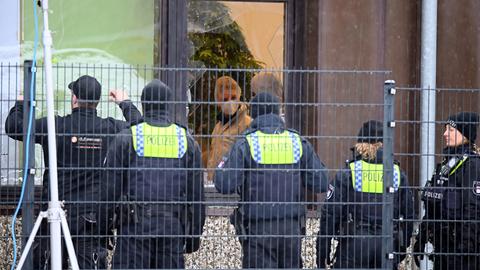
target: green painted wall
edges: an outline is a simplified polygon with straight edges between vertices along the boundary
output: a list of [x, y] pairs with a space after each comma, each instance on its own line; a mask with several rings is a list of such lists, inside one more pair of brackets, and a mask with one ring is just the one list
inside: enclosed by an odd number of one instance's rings
[[[69, 57], [69, 52], [73, 53], [88, 52], [88, 56], [95, 60], [95, 53], [101, 58], [111, 57], [113, 62], [118, 62], [133, 65], [153, 65], [154, 15], [154, 0], [50, 0], [49, 10], [50, 28], [53, 34], [54, 49], [64, 54], [56, 56], [54, 61], [61, 62], [65, 61], [70, 62], [76, 57]], [[33, 41], [33, 16], [31, 0], [22, 0], [23, 8], [23, 28], [25, 45], [24, 49], [25, 56], [29, 56], [31, 51], [31, 41]], [[40, 22], [42, 22], [41, 9], [38, 9]], [[39, 29], [43, 29], [42, 23]]]
[[[132, 100], [138, 104], [139, 95], [147, 80], [151, 80], [152, 70], [138, 67], [151, 67], [153, 63], [154, 31], [154, 0], [49, 0], [49, 22], [53, 37], [53, 46], [55, 113], [59, 115], [65, 115], [71, 113], [71, 94], [66, 85], [84, 74], [95, 76], [103, 86], [102, 97], [97, 110], [101, 116], [108, 117], [123, 118], [118, 106], [108, 100], [108, 89], [123, 89], [128, 92]], [[22, 59], [32, 59], [32, 52], [34, 35], [33, 6], [31, 0], [22, 0]], [[43, 76], [43, 69], [39, 69], [37, 80], [37, 101], [36, 114], [38, 118], [46, 115], [45, 90]], [[39, 63], [43, 62], [43, 48], [42, 44], [43, 16], [41, 8], [37, 8], [39, 23], [39, 38], [40, 45], [36, 55]], [[36, 162], [37, 166], [43, 166], [42, 151], [38, 146], [36, 152]]]
[[[154, 32], [154, 0], [49, 0], [49, 27], [52, 32], [53, 38], [54, 90], [57, 103], [55, 107], [57, 115], [65, 115], [70, 113], [70, 91], [67, 87], [68, 83], [76, 79], [81, 75], [88, 74], [97, 78], [103, 86], [102, 97], [98, 110], [101, 115], [122, 118], [120, 111], [115, 104], [108, 102], [108, 89], [122, 89], [127, 91], [133, 101], [138, 101], [139, 93], [147, 81], [151, 79], [152, 73], [150, 68], [153, 64]], [[34, 34], [33, 7], [31, 0], [22, 0], [22, 28], [23, 32], [22, 53], [22, 59], [32, 59], [32, 54]], [[37, 76], [37, 97], [39, 101], [37, 109], [37, 117], [45, 115], [46, 111], [44, 100], [45, 91], [42, 76]], [[43, 48], [42, 44], [43, 16], [41, 8], [37, 7], [39, 26], [40, 44], [37, 56], [40, 65], [43, 61]]]

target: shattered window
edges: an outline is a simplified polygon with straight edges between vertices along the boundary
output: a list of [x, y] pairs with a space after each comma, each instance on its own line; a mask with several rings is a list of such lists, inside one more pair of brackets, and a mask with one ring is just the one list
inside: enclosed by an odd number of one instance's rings
[[[216, 154], [211, 152], [212, 134], [218, 121], [222, 117], [219, 100], [215, 98], [215, 86], [218, 79], [223, 76], [227, 76], [233, 79], [241, 89], [240, 101], [246, 103], [240, 104], [240, 108], [245, 107], [252, 96], [251, 85], [252, 78], [257, 74], [259, 69], [282, 69], [284, 64], [284, 3], [241, 2], [237, 1], [207, 1], [189, 0], [188, 5], [188, 56], [189, 66], [195, 68], [215, 68], [208, 70], [194, 70], [190, 76], [189, 93], [192, 103], [189, 109], [189, 125], [195, 134], [203, 135], [197, 140], [202, 148], [204, 165], [208, 164], [208, 157]], [[282, 79], [281, 73], [277, 73], [276, 77], [280, 82]]]
[[[229, 1], [207, 1], [189, 0], [188, 5], [188, 34], [192, 47], [190, 53], [191, 66], [214, 67], [255, 67], [259, 65], [264, 68], [283, 68], [284, 59], [284, 3], [276, 3], [247, 2]], [[237, 52], [241, 52], [238, 56]]]

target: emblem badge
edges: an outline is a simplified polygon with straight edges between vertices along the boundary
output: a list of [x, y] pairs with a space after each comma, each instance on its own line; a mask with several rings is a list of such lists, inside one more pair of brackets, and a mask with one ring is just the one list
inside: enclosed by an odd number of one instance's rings
[[473, 184], [473, 192], [476, 196], [480, 196], [480, 181], [474, 181]]
[[328, 200], [333, 196], [334, 192], [335, 189], [333, 185], [329, 184], [328, 190], [326, 196], [326, 200]]

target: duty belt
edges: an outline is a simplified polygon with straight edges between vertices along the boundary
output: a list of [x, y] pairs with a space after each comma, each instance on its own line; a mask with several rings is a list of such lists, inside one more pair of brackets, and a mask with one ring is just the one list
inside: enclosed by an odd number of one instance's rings
[[382, 229], [382, 225], [377, 223], [369, 223], [363, 222], [359, 222], [355, 224], [356, 229], [357, 228], [367, 228], [375, 230], [380, 229]]
[[134, 205], [137, 205], [136, 210], [143, 214], [150, 215], [157, 213], [172, 213], [174, 217], [175, 216], [181, 213], [185, 210], [186, 206], [187, 205], [182, 205], [162, 204], [158, 204], [141, 203], [137, 204]]

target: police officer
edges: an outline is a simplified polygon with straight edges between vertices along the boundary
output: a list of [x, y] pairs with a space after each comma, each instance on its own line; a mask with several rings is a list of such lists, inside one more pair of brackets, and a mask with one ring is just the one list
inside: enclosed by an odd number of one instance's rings
[[[107, 118], [100, 118], [97, 114], [96, 108], [101, 96], [101, 84], [93, 77], [84, 75], [68, 85], [72, 94], [71, 101], [72, 111], [69, 115], [55, 117], [55, 123], [57, 135], [57, 155], [59, 198], [66, 201], [65, 208], [79, 265], [81, 269], [106, 268], [105, 262], [101, 257], [106, 254], [98, 235], [106, 235], [106, 224], [100, 224], [98, 217], [100, 209], [93, 207], [93, 202], [99, 200], [100, 175], [103, 162], [111, 136], [130, 126], [130, 123], [141, 120], [141, 114], [128, 98], [127, 94], [119, 90], [110, 92], [110, 99], [118, 104], [128, 122]], [[49, 258], [48, 237], [48, 224], [43, 223], [37, 240], [34, 245], [33, 255], [34, 261], [34, 269], [48, 269]], [[23, 100], [21, 96], [6, 118], [5, 130], [11, 138], [22, 141], [23, 137]], [[35, 134], [34, 141], [42, 146], [44, 155], [45, 164], [48, 164], [47, 118], [41, 118], [34, 121]], [[46, 168], [44, 174], [42, 200], [43, 204], [42, 208], [46, 208], [49, 193], [48, 168]]]
[[267, 92], [258, 94], [251, 102], [251, 115], [254, 119], [250, 127], [241, 138], [236, 141], [227, 157], [223, 158], [217, 169], [215, 177], [215, 186], [218, 191], [224, 194], [237, 192], [241, 197], [241, 201], [233, 221], [240, 236], [246, 236], [241, 238], [243, 253], [242, 264], [244, 268], [292, 268], [297, 269], [302, 267], [301, 256], [301, 238], [306, 212], [304, 194], [305, 188], [317, 192], [323, 192], [327, 190], [328, 180], [325, 167], [321, 162], [308, 141], [301, 138], [296, 131], [286, 129], [284, 123], [279, 115], [279, 99]]
[[[322, 214], [317, 242], [317, 267], [360, 268], [381, 268], [382, 252], [382, 244], [380, 236], [382, 232], [382, 198], [385, 188], [383, 182], [383, 153], [382, 149], [383, 123], [371, 120], [363, 124], [358, 135], [358, 140], [353, 149], [354, 153], [354, 160], [347, 162], [347, 168], [337, 173], [326, 196], [326, 204], [321, 208]], [[409, 189], [406, 176], [401, 172], [399, 165], [394, 164], [394, 219], [410, 219], [415, 217], [413, 195]], [[412, 228], [412, 223], [396, 223], [395, 228], [394, 245], [395, 251], [405, 252], [410, 240]], [[338, 245], [334, 251], [330, 235], [346, 235], [337, 239]], [[397, 256], [394, 265], [398, 264], [402, 260], [401, 256]], [[357, 237], [361, 235], [375, 237]]]
[[461, 112], [449, 117], [445, 126], [444, 138], [446, 146], [443, 150], [443, 160], [437, 166], [434, 174], [422, 193], [422, 199], [425, 204], [425, 215], [419, 229], [419, 236], [414, 248], [415, 252], [423, 253], [426, 241], [433, 244], [433, 255], [429, 258], [434, 260], [434, 269], [461, 269], [465, 270], [474, 269], [479, 269], [480, 259], [478, 255], [480, 251], [480, 228], [479, 224], [480, 216], [480, 158], [478, 149], [474, 143], [477, 136], [477, 131], [479, 120], [479, 114], [471, 112]]
[[[103, 181], [110, 184], [109, 196], [126, 195], [129, 205], [129, 217], [122, 222], [113, 263], [115, 269], [133, 269], [184, 268], [183, 253], [196, 251], [200, 244], [200, 238], [205, 220], [205, 211], [201, 162], [201, 153], [199, 147], [185, 128], [171, 121], [168, 112], [168, 102], [172, 101], [172, 92], [168, 86], [158, 80], [154, 80], [144, 87], [141, 96], [141, 100], [144, 113], [144, 122], [121, 132], [117, 138], [113, 141], [106, 158], [107, 175]], [[189, 236], [185, 242], [185, 234]]]

